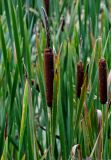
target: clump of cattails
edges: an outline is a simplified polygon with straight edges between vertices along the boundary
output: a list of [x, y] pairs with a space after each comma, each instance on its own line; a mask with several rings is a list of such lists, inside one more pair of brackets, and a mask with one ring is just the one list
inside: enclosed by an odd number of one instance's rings
[[47, 40], [46, 47], [44, 51], [44, 64], [45, 80], [46, 96], [47, 105], [50, 107], [52, 106], [53, 94], [53, 87], [54, 71], [53, 57], [53, 53], [52, 50], [50, 46], [50, 34], [48, 22], [48, 19], [44, 9], [43, 9], [45, 20], [45, 22], [46, 36]]
[[80, 98], [82, 85], [83, 85], [84, 77], [84, 66], [81, 60], [77, 65], [77, 97]]
[[107, 100], [107, 74], [106, 63], [105, 59], [100, 59], [99, 64], [99, 88], [100, 100], [101, 104], [105, 104]]
[[44, 0], [45, 9], [47, 14], [48, 16], [49, 14], [49, 5], [50, 1], [48, 0]]

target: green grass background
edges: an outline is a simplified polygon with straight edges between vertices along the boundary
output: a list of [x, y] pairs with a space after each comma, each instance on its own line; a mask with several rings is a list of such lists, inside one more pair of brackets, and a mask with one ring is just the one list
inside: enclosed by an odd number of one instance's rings
[[[40, 0], [0, 0], [0, 154], [1, 160], [12, 160], [12, 158], [16, 160], [26, 160], [46, 159], [57, 160], [61, 159], [65, 160], [73, 158], [78, 159], [85, 159], [89, 157], [96, 160], [101, 153], [103, 159], [111, 159], [111, 124], [110, 107], [107, 113], [108, 104], [102, 106], [99, 99], [98, 76], [98, 65], [99, 59], [105, 57], [107, 64], [107, 72], [109, 73], [111, 66], [111, 4], [110, 0], [50, 0], [49, 21], [51, 40], [51, 44], [54, 54], [54, 66], [55, 70], [54, 79], [53, 104], [52, 111], [47, 107], [45, 95], [44, 70], [44, 50], [46, 46], [46, 36], [42, 21], [44, 20], [43, 13], [41, 7], [44, 7], [44, 1]], [[79, 60], [83, 61], [85, 68], [85, 78], [82, 90], [81, 98], [77, 100], [76, 93], [76, 72], [77, 64]], [[96, 110], [98, 109], [102, 111], [102, 135], [98, 132], [97, 115]], [[65, 25], [63, 33], [60, 29], [62, 15], [65, 17]], [[74, 157], [72, 157], [72, 149], [73, 145], [76, 149]], [[31, 86], [31, 79], [35, 80], [35, 85]], [[36, 84], [38, 83], [40, 91], [36, 90]], [[102, 154], [99, 144], [102, 140]], [[88, 74], [86, 71], [87, 65], [89, 66]], [[28, 75], [28, 79], [26, 79], [26, 74]], [[80, 148], [75, 145], [79, 144]], [[111, 99], [109, 95], [108, 100]]]

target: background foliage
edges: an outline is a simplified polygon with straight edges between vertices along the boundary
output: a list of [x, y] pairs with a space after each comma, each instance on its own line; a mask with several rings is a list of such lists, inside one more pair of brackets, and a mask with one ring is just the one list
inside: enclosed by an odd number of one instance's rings
[[[110, 71], [111, 63], [110, 64], [111, 48], [111, 34], [110, 30], [111, 22], [111, 2], [107, 0], [104, 1], [100, 0], [95, 1], [85, 0], [50, 0], [49, 20], [51, 36], [51, 44], [55, 56], [54, 61], [54, 66], [55, 70], [54, 81], [53, 106], [51, 111], [46, 104], [44, 78], [44, 51], [46, 44], [46, 36], [43, 24], [44, 17], [41, 7], [44, 7], [44, 1], [38, 0], [1, 0], [0, 3], [0, 156], [2, 160], [6, 159], [33, 159], [62, 159], [64, 160], [74, 158], [80, 159], [89, 157], [95, 159], [97, 159], [101, 154], [101, 141], [102, 143], [102, 159], [111, 159], [111, 136], [110, 123], [111, 125], [110, 108], [107, 113], [108, 104], [103, 106], [100, 104], [98, 88], [98, 62], [101, 57], [105, 57], [107, 64], [107, 70]], [[84, 61], [85, 71], [85, 78], [82, 90], [81, 98], [77, 100], [76, 93], [76, 67], [79, 60]], [[102, 135], [98, 128], [98, 122], [97, 109], [102, 111], [102, 121]], [[65, 19], [64, 31], [61, 30], [61, 18], [63, 15]], [[88, 73], [86, 71], [87, 65], [89, 65]], [[110, 94], [108, 94], [108, 101], [110, 98]], [[34, 79], [34, 85], [31, 84]], [[110, 87], [110, 79], [109, 81], [109, 89]], [[40, 89], [36, 89], [38, 85]]]

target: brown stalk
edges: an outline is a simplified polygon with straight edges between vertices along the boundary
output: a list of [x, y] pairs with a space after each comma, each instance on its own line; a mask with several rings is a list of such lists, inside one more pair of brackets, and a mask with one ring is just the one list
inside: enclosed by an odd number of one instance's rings
[[45, 9], [48, 16], [49, 16], [49, 7], [50, 1], [48, 0], [44, 0]]

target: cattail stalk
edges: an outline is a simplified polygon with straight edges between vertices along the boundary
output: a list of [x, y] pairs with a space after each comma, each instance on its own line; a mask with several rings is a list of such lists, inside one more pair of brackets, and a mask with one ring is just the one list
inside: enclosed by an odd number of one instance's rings
[[105, 104], [107, 100], [107, 76], [106, 63], [105, 59], [100, 59], [99, 64], [99, 88], [100, 100], [101, 104]]
[[[104, 136], [105, 130], [104, 126], [105, 118], [107, 118], [106, 113], [106, 108], [104, 108], [104, 104], [106, 103], [107, 99], [107, 76], [106, 63], [105, 59], [100, 59], [99, 64], [99, 87], [100, 101], [102, 105], [103, 103], [102, 110], [102, 129], [103, 127], [102, 134], [102, 153], [101, 153], [104, 158]], [[106, 123], [107, 125], [107, 122]]]
[[84, 77], [84, 66], [81, 60], [77, 65], [77, 97], [80, 98], [82, 85], [83, 85]]
[[53, 85], [54, 71], [53, 59], [53, 55], [52, 50], [48, 48], [49, 49], [45, 49], [44, 54], [44, 65], [45, 79], [46, 92], [46, 96], [47, 104], [50, 108], [52, 106], [53, 94]]
[[50, 1], [48, 0], [44, 0], [45, 9], [47, 14], [48, 16], [49, 14], [49, 7]]
[[[46, 39], [47, 37], [46, 43], [46, 47], [44, 51], [44, 67], [45, 77], [45, 81], [46, 97], [47, 105], [50, 107], [52, 107], [53, 93], [53, 87], [54, 71], [53, 57], [53, 53], [51, 48], [50, 39], [50, 33], [48, 19], [47, 15], [44, 9], [45, 8], [42, 8], [44, 15], [45, 22], [44, 24], [46, 32]], [[47, 3], [49, 2], [48, 0]]]

